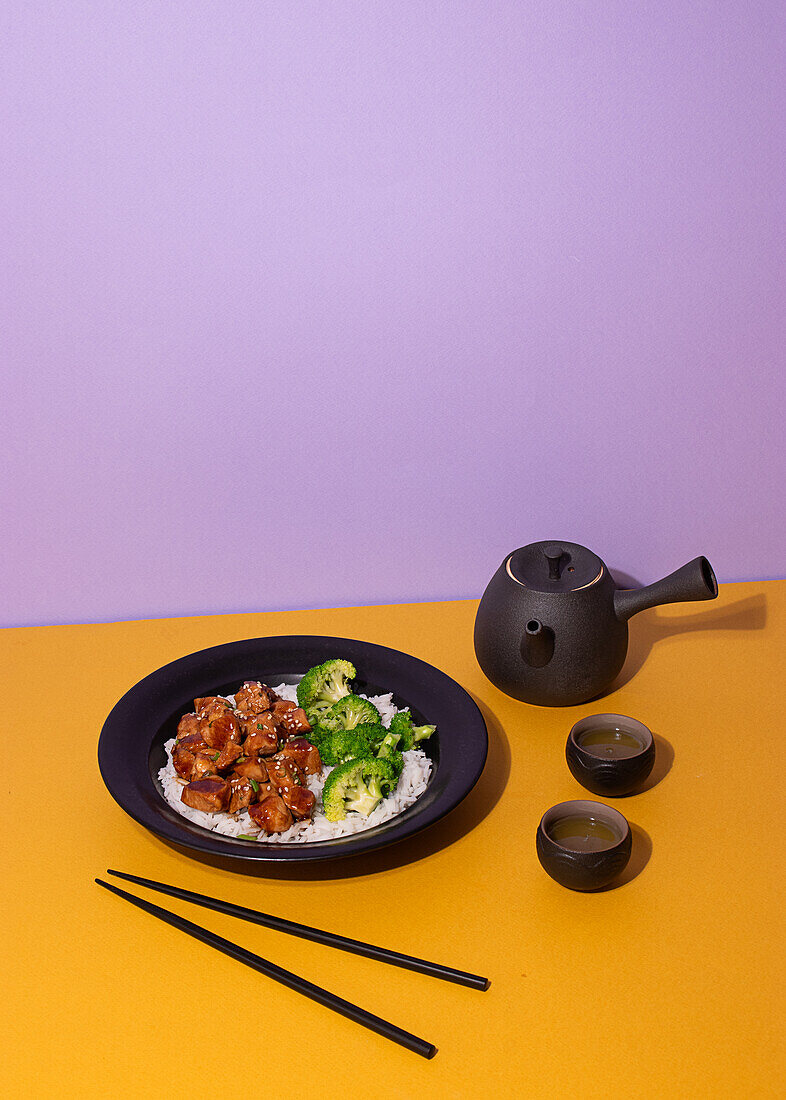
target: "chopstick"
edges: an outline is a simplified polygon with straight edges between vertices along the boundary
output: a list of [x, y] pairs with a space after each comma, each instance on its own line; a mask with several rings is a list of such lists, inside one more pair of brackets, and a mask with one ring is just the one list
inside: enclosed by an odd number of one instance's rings
[[287, 987], [348, 1018], [425, 1058], [431, 1059], [438, 1051], [434, 1045], [294, 974], [172, 912], [129, 893], [96, 877], [97, 884], [165, 922]]
[[107, 874], [201, 906], [282, 932], [421, 973], [437, 978], [480, 990], [487, 990], [490, 983], [487, 978], [369, 944], [333, 933], [311, 927], [170, 885], [114, 870], [108, 869]]

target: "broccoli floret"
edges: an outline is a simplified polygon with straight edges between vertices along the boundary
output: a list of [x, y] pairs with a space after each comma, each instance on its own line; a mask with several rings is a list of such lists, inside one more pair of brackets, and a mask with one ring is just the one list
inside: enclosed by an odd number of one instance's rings
[[378, 722], [365, 722], [358, 724], [353, 731], [364, 736], [375, 753], [388, 731], [379, 720]]
[[390, 725], [390, 731], [400, 735], [400, 741], [397, 747], [402, 752], [414, 748], [417, 743], [430, 737], [436, 730], [436, 725], [428, 725], [414, 726], [410, 710], [406, 709], [398, 712], [392, 719]]
[[374, 754], [368, 741], [359, 730], [326, 730], [320, 723], [309, 735], [309, 740], [316, 745], [323, 763], [332, 766], [337, 765], [354, 758], [358, 759], [372, 757]]
[[394, 786], [396, 781], [392, 767], [385, 759], [352, 759], [337, 766], [330, 774], [325, 782], [322, 794], [324, 811], [328, 820], [333, 822], [343, 820], [348, 812], [355, 812], [367, 817]]
[[298, 705], [304, 709], [308, 718], [314, 723], [341, 698], [350, 694], [350, 688], [348, 682], [356, 676], [356, 669], [350, 662], [342, 659], [330, 659], [322, 664], [309, 669], [297, 686]]
[[385, 760], [392, 766], [397, 783], [403, 769], [403, 757], [396, 747], [400, 739], [400, 734], [393, 732], [388, 732], [382, 742], [377, 753], [377, 758]]
[[414, 743], [413, 747], [423, 740], [427, 740], [436, 730], [436, 725], [432, 724], [424, 724], [419, 726], [413, 726], [412, 730], [414, 738]]
[[412, 720], [410, 711], [407, 709], [398, 711], [392, 718], [389, 727], [390, 732], [398, 734], [399, 739], [409, 740], [410, 732], [412, 728]]
[[320, 723], [324, 728], [334, 730], [341, 729], [352, 729], [362, 723], [368, 723], [377, 724], [381, 723], [381, 716], [376, 707], [369, 701], [354, 694], [350, 694], [343, 697], [329, 708], [320, 719]]

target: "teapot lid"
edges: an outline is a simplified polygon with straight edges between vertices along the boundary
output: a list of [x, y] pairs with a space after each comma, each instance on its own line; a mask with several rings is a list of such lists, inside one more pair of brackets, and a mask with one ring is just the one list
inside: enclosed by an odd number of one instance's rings
[[600, 579], [604, 569], [603, 561], [584, 546], [568, 542], [539, 542], [517, 549], [507, 559], [506, 570], [513, 580], [533, 590], [543, 592], [569, 592], [587, 587]]

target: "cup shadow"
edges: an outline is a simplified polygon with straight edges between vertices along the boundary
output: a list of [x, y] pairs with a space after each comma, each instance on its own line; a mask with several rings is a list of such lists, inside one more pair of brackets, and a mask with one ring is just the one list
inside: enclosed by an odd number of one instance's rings
[[599, 893], [617, 889], [633, 881], [643, 871], [650, 859], [653, 848], [651, 839], [644, 829], [629, 821], [629, 825], [632, 836], [632, 846], [630, 859], [623, 873], [611, 883], [593, 892]]
[[672, 744], [660, 735], [653, 733], [656, 753], [653, 769], [644, 785], [636, 793], [640, 794], [650, 790], [663, 780], [673, 766], [675, 754]]
[[623, 800], [635, 797], [652, 789], [665, 777], [672, 768], [675, 756], [674, 749], [671, 743], [660, 735], [653, 732], [653, 739], [655, 746], [655, 758], [652, 771], [644, 783], [628, 794], [613, 796], [614, 800]]
[[233, 861], [193, 851], [158, 837], [160, 843], [190, 860], [195, 860], [218, 869], [249, 877], [285, 881], [323, 881], [358, 877], [381, 873], [422, 860], [453, 844], [475, 828], [491, 811], [503, 795], [510, 773], [510, 746], [501, 724], [485, 703], [473, 696], [486, 724], [489, 739], [487, 760], [477, 784], [460, 805], [421, 834], [369, 853], [311, 864], [297, 862], [240, 867]]

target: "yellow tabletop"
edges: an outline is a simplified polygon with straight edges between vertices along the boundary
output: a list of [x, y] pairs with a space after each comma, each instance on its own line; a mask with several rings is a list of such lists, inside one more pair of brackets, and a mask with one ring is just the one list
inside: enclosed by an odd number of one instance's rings
[[[601, 701], [564, 709], [538, 708], [511, 700], [485, 681], [472, 652], [473, 601], [8, 630], [2, 633], [5, 730], [2, 940], [6, 955], [2, 997], [2, 1095], [12, 1097], [194, 1097], [202, 1095], [437, 1097], [760, 1097], [785, 1095], [780, 1023], [784, 1002], [783, 666], [786, 581], [724, 585], [715, 604], [673, 606], [645, 612], [631, 622], [631, 650], [618, 688]], [[103, 719], [120, 696], [148, 672], [188, 652], [243, 637], [291, 633], [350, 636], [405, 650], [441, 668], [469, 690], [484, 712], [490, 735], [489, 761], [477, 788], [455, 812], [418, 838], [348, 863], [246, 875], [221, 870], [173, 850], [127, 817], [104, 790], [95, 759]], [[564, 762], [564, 739], [579, 716], [609, 710], [639, 717], [658, 737], [657, 784], [616, 804], [635, 827], [633, 860], [619, 887], [591, 895], [567, 891], [544, 874], [535, 855], [535, 826], [550, 804], [585, 795]], [[112, 866], [489, 976], [491, 989], [479, 993], [285, 936], [137, 889], [145, 895], [436, 1044], [439, 1053], [429, 1062], [276, 984], [101, 890], [92, 880]]]

